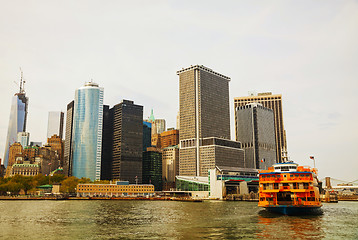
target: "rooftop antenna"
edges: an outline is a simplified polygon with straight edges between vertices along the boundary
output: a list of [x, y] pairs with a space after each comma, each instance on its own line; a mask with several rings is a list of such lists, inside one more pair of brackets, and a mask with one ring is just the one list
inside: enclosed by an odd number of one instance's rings
[[23, 78], [23, 72], [20, 66], [21, 77], [20, 82], [20, 89], [19, 93], [24, 93], [25, 92], [24, 87], [25, 82], [26, 82]]

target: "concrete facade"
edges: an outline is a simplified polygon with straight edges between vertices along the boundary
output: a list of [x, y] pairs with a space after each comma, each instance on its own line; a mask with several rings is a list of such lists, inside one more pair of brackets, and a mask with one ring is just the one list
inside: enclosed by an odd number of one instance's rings
[[[216, 162], [221, 160], [218, 159], [219, 155], [224, 156], [231, 155], [234, 150], [218, 146], [207, 147], [203, 147], [202, 143], [204, 138], [230, 139], [230, 124], [229, 101], [229, 84], [230, 78], [201, 65], [197, 65], [177, 71], [177, 75], [179, 75], [179, 98], [180, 112], [179, 110], [180, 135], [179, 174], [187, 176], [207, 176], [207, 171], [210, 167], [215, 166]], [[234, 160], [226, 159], [224, 165], [229, 165], [234, 162], [236, 167], [239, 159]], [[219, 154], [221, 150], [228, 153]]]

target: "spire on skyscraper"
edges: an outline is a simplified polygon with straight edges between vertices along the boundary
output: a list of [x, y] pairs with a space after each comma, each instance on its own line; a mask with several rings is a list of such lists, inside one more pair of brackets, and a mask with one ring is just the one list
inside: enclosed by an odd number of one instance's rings
[[151, 109], [151, 114], [148, 120], [150, 121], [148, 122], [153, 122], [151, 123], [155, 122], [154, 114], [153, 113], [153, 109]]

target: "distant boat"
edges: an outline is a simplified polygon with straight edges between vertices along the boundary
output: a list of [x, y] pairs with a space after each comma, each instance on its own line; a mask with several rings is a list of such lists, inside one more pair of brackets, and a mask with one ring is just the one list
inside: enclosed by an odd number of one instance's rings
[[258, 206], [263, 207], [269, 211], [289, 215], [310, 214], [314, 213], [318, 214], [321, 213], [321, 206], [317, 175], [317, 169], [313, 168], [300, 166], [293, 162], [275, 164], [267, 170], [259, 170], [259, 201]]

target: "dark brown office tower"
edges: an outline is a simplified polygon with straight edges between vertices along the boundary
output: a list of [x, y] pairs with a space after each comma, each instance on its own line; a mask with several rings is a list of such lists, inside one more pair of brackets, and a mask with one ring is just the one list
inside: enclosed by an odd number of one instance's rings
[[[282, 102], [282, 94], [277, 94], [273, 95], [269, 92], [267, 93], [258, 93], [260, 94], [244, 97], [240, 97], [234, 98], [235, 115], [235, 119], [237, 119], [237, 113], [236, 109], [241, 106], [245, 106], [246, 104], [253, 103], [260, 103], [265, 107], [273, 110], [274, 116], [275, 126], [276, 148], [276, 158], [278, 163], [284, 162], [286, 158], [287, 152], [286, 133], [284, 129], [283, 117]], [[235, 122], [236, 137], [238, 129], [237, 122]]]
[[74, 101], [71, 101], [67, 106], [66, 120], [65, 139], [64, 153], [63, 164], [64, 175], [69, 176], [71, 175], [71, 163], [72, 159], [71, 158], [72, 140], [73, 120]]
[[121, 103], [116, 105], [110, 110], [113, 115], [113, 128], [112, 151], [112, 179], [117, 179], [130, 182], [131, 183], [142, 183], [142, 166], [143, 136], [143, 106], [137, 105], [132, 101], [124, 100]]
[[[201, 65], [197, 65], [177, 71], [179, 77], [180, 133], [179, 162], [179, 174], [190, 176], [208, 176], [208, 169], [213, 169], [217, 165], [229, 167], [243, 167], [243, 158], [244, 154], [240, 144], [230, 140], [230, 123], [229, 100], [229, 84], [230, 78]], [[221, 157], [225, 155], [225, 158]]]

